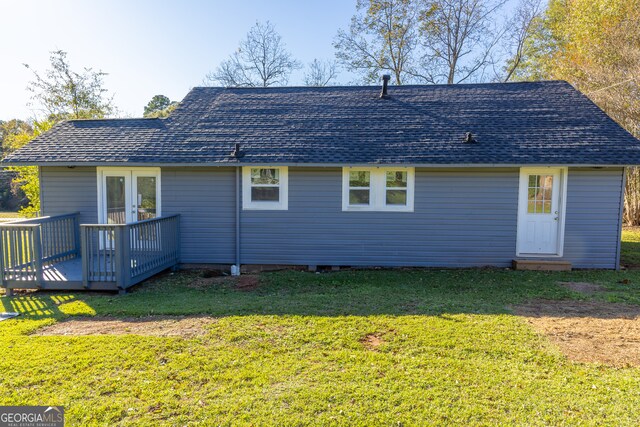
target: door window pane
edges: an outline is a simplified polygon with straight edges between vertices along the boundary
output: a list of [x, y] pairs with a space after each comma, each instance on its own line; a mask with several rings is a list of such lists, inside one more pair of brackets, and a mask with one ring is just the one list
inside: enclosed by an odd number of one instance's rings
[[126, 223], [125, 182], [125, 177], [117, 176], [106, 176], [106, 198], [107, 220], [107, 224], [122, 224]]
[[550, 214], [552, 209], [553, 185], [553, 175], [529, 175], [528, 184], [528, 201], [527, 212], [535, 214]]
[[157, 214], [156, 180], [156, 177], [145, 177], [139, 176], [136, 181], [137, 189], [136, 201], [137, 209], [137, 220], [140, 221], [148, 219], [156, 218]]

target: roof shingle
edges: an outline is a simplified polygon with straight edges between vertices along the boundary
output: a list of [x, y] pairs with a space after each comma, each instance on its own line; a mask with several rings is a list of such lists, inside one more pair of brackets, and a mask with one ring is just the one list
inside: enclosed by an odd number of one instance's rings
[[[247, 89], [193, 88], [168, 119], [79, 120], [62, 123], [5, 159], [10, 163], [31, 164], [133, 163], [138, 164], [235, 164], [239, 163], [304, 164], [519, 165], [548, 164], [587, 165], [625, 165], [640, 164], [640, 142], [619, 126], [588, 99], [564, 81], [527, 83], [412, 86], [389, 87], [390, 98], [379, 99], [379, 87], [331, 87], [319, 88], [297, 87]], [[235, 143], [240, 143], [244, 156], [239, 161], [229, 156]], [[463, 144], [464, 132], [472, 132], [477, 144]]]

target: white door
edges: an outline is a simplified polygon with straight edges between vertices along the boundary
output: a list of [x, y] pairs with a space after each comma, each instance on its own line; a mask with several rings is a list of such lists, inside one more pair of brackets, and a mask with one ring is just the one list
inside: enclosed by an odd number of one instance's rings
[[536, 255], [562, 255], [564, 214], [563, 206], [564, 202], [564, 194], [566, 183], [566, 168], [522, 168], [520, 175], [517, 251], [517, 256]]
[[159, 169], [155, 168], [122, 169], [110, 168], [99, 168], [99, 219], [101, 223], [110, 224], [123, 224], [155, 218], [160, 215], [160, 195]]

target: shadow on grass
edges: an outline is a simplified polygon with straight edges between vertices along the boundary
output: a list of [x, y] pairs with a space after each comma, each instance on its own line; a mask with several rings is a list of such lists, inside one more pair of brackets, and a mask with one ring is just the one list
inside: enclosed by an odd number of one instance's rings
[[501, 269], [452, 270], [377, 270], [349, 271], [321, 274], [293, 271], [263, 274], [257, 287], [248, 291], [238, 288], [234, 278], [206, 281], [196, 272], [184, 272], [165, 276], [137, 287], [131, 294], [120, 297], [89, 297], [84, 300], [101, 315], [143, 316], [160, 314], [171, 315], [207, 314], [215, 316], [258, 315], [296, 315], [303, 316], [436, 315], [466, 313], [477, 314], [500, 314], [512, 312], [507, 307], [534, 299], [558, 300], [584, 297], [558, 285], [559, 281], [593, 281], [610, 286], [626, 274], [640, 279], [640, 274], [613, 272], [558, 272], [554, 273], [513, 271]]
[[269, 315], [320, 316], [365, 316], [378, 315], [399, 316], [414, 315], [481, 314], [499, 314], [512, 313], [508, 307], [532, 300], [586, 299], [585, 297], [558, 285], [559, 281], [581, 281], [599, 283], [615, 291], [621, 302], [636, 302], [624, 300], [627, 294], [638, 294], [639, 287], [632, 284], [621, 291], [618, 283], [622, 277], [633, 283], [640, 283], [640, 272], [585, 271], [548, 273], [511, 271], [502, 269], [452, 270], [364, 270], [317, 274], [295, 271], [261, 274], [259, 286], [248, 290], [239, 288], [235, 278], [204, 279], [199, 272], [184, 272], [163, 275], [143, 283], [124, 296], [104, 295], [37, 293], [22, 297], [0, 298], [0, 303], [5, 311], [18, 311], [32, 318], [95, 314], [101, 316], [195, 315], [228, 316]]

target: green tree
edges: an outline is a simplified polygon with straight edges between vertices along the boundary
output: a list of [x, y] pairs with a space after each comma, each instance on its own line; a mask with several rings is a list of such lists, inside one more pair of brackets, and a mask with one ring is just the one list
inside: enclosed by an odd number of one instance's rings
[[[17, 175], [13, 180], [13, 191], [16, 195], [18, 191], [22, 191], [28, 200], [28, 204], [20, 210], [21, 214], [28, 217], [33, 217], [38, 215], [40, 211], [40, 199], [39, 172], [37, 166], [22, 166], [18, 167], [11, 167], [7, 169]], [[45, 121], [41, 122], [35, 121], [33, 125], [33, 130], [26, 129], [19, 133], [12, 134], [7, 137], [5, 141], [7, 145], [13, 151], [25, 145], [34, 138], [50, 129], [54, 124], [50, 121]]]
[[[59, 50], [51, 52], [50, 59], [50, 68], [43, 74], [33, 70], [34, 79], [30, 82], [28, 89], [32, 94], [32, 101], [51, 119], [55, 122], [68, 119], [86, 119], [107, 117], [114, 112], [113, 98], [108, 96], [108, 90], [104, 88], [104, 78], [107, 74], [101, 71], [95, 71], [90, 68], [84, 68], [82, 72], [72, 70], [65, 51]], [[28, 64], [24, 64], [26, 68], [31, 69]]]
[[160, 117], [161, 118], [168, 117], [171, 112], [177, 107], [178, 103], [174, 101], [172, 101], [167, 97], [163, 95], [155, 95], [144, 108], [144, 112], [143, 117], [148, 118]]
[[[537, 25], [535, 34], [526, 45], [522, 66], [514, 73], [518, 79], [540, 78], [565, 80], [584, 93], [623, 127], [636, 136], [640, 138], [640, 31], [640, 0], [551, 0], [544, 15]], [[625, 220], [627, 224], [640, 225], [640, 168], [629, 168], [627, 172], [627, 186], [625, 190]]]
[[14, 136], [32, 132], [33, 130], [32, 126], [27, 122], [19, 119], [14, 119], [7, 121], [0, 121], [0, 140], [2, 144], [2, 156], [3, 158], [8, 154], [15, 151], [16, 147], [14, 145]]
[[[26, 130], [9, 137], [5, 142], [8, 149], [13, 150], [18, 149], [42, 133], [48, 130], [60, 121], [71, 119], [86, 119], [105, 118], [112, 114], [115, 109], [113, 105], [112, 98], [108, 96], [108, 91], [104, 86], [103, 79], [106, 73], [85, 68], [81, 72], [77, 72], [72, 69], [67, 59], [67, 53], [61, 50], [51, 52], [50, 59], [50, 68], [43, 74], [33, 69], [34, 79], [30, 82], [28, 89], [32, 94], [32, 103], [47, 115], [47, 120], [34, 121], [32, 132]], [[36, 216], [40, 210], [38, 167], [13, 167], [9, 169], [17, 174], [13, 182], [16, 188], [20, 188], [27, 196], [29, 203], [21, 212], [27, 216]], [[31, 69], [29, 65], [25, 64], [26, 68]]]

